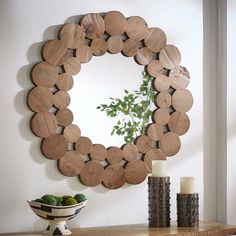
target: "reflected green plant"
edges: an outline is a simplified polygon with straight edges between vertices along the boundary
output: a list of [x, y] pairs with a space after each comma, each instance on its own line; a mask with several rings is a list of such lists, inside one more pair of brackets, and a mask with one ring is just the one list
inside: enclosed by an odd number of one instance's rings
[[124, 88], [124, 94], [123, 98], [109, 98], [110, 103], [106, 104], [101, 104], [97, 107], [100, 111], [105, 112], [107, 116], [113, 118], [118, 116], [118, 120], [111, 130], [111, 135], [117, 134], [115, 135], [123, 136], [125, 143], [129, 143], [133, 142], [136, 137], [140, 135], [145, 133], [145, 128], [150, 122], [152, 112], [151, 107], [153, 103], [154, 97], [156, 93], [152, 87], [152, 80], [153, 78], [149, 76], [145, 71], [142, 74], [143, 79], [141, 84], [138, 90], [133, 91], [129, 91]]

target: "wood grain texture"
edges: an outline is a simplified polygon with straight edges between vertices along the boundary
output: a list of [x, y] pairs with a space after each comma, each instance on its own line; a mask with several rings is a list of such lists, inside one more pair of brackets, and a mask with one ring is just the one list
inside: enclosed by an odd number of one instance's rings
[[77, 152], [82, 155], [86, 155], [89, 154], [90, 151], [92, 147], [92, 141], [87, 137], [81, 136], [77, 141], [75, 145], [76, 151]]
[[168, 111], [164, 109], [157, 109], [153, 112], [152, 117], [153, 121], [158, 124], [162, 125], [166, 125], [169, 121], [170, 117], [170, 115]]
[[27, 100], [29, 108], [32, 110], [36, 112], [42, 112], [47, 111], [52, 107], [53, 103], [53, 95], [49, 89], [47, 88], [39, 87], [35, 87], [29, 92]]
[[136, 55], [138, 51], [139, 47], [138, 42], [132, 39], [129, 39], [125, 41], [123, 46], [123, 50], [122, 51], [124, 55], [128, 57], [132, 57]]
[[69, 142], [73, 143], [78, 141], [81, 135], [81, 131], [79, 127], [78, 126], [74, 124], [69, 124], [71, 125], [66, 126], [63, 132], [63, 136], [64, 136], [67, 142]]
[[70, 102], [70, 98], [69, 94], [65, 91], [60, 91], [56, 92], [53, 96], [53, 102], [54, 106], [58, 108], [59, 109], [65, 108], [69, 106]]
[[93, 40], [96, 39], [101, 38], [105, 30], [105, 26], [103, 18], [98, 14], [92, 13], [85, 15], [82, 19], [80, 23], [85, 29], [86, 37]]
[[152, 148], [154, 149], [151, 149], [145, 154], [144, 159], [145, 164], [147, 165], [148, 171], [151, 171], [152, 169], [152, 160], [166, 160], [166, 157], [162, 150], [161, 150], [157, 148]]
[[162, 74], [163, 72], [163, 67], [159, 60], [153, 60], [148, 64], [147, 69], [147, 71], [149, 75], [153, 77], [157, 77], [157, 76]]
[[129, 161], [137, 159], [138, 155], [138, 149], [136, 145], [132, 143], [127, 143], [129, 144], [126, 144], [122, 147], [123, 157], [126, 161]]
[[74, 49], [78, 48], [80, 45], [84, 44], [85, 38], [85, 31], [84, 27], [74, 23], [70, 23], [63, 25], [60, 31], [59, 36], [60, 38], [64, 43], [67, 47], [67, 48]]
[[146, 22], [142, 17], [138, 16], [131, 16], [127, 21], [127, 25], [126, 32], [129, 38], [133, 39], [137, 41], [139, 41], [145, 38], [148, 33], [148, 26]]
[[125, 17], [121, 12], [115, 11], [109, 11], [111, 12], [106, 13], [104, 17], [105, 26], [105, 30], [109, 35], [114, 36], [118, 36], [122, 35], [125, 31], [127, 26], [127, 21]]
[[166, 36], [164, 32], [160, 29], [155, 27], [156, 28], [150, 28], [148, 31], [148, 33], [144, 40], [146, 47], [150, 49], [153, 52], [160, 52], [162, 48], [166, 45]]
[[69, 91], [73, 86], [74, 82], [73, 78], [70, 74], [66, 73], [63, 73], [59, 75], [57, 79], [56, 85], [59, 90], [65, 91]]
[[181, 112], [188, 112], [191, 108], [193, 104], [193, 99], [192, 95], [189, 90], [183, 89], [178, 89], [180, 90], [176, 90], [172, 96], [172, 105], [175, 110]]
[[65, 127], [66, 126], [70, 125], [73, 121], [73, 114], [71, 110], [70, 112], [70, 110], [66, 108], [63, 108], [59, 110], [56, 114], [56, 118], [58, 122], [58, 124]]
[[58, 72], [58, 67], [52, 65], [47, 62], [42, 62], [37, 64], [33, 67], [31, 75], [32, 82], [36, 85], [42, 87], [46, 87], [50, 88], [50, 87], [54, 86], [57, 80]]
[[57, 160], [61, 158], [66, 152], [68, 147], [68, 145], [63, 135], [57, 134], [53, 134], [43, 140], [41, 145], [42, 153], [49, 159]]
[[169, 87], [170, 89], [171, 82], [169, 78], [167, 76], [159, 74], [159, 76], [158, 74], [153, 83], [153, 85], [155, 90], [160, 92], [164, 91], [168, 91]]
[[94, 55], [96, 56], [100, 56], [104, 55], [107, 51], [107, 43], [104, 39], [100, 38], [101, 39], [96, 39], [92, 41], [91, 45], [91, 49]]
[[175, 89], [184, 89], [189, 85], [190, 79], [190, 75], [188, 71], [185, 67], [180, 66], [176, 66], [170, 71], [169, 76], [171, 84], [171, 86]]
[[173, 69], [174, 67], [179, 65], [181, 60], [181, 55], [178, 49], [178, 48], [173, 45], [167, 45], [160, 51], [159, 58], [159, 59], [163, 66], [168, 69]]
[[187, 114], [179, 112], [176, 111], [171, 114], [170, 119], [168, 123], [169, 130], [179, 135], [183, 135], [184, 134], [188, 131], [190, 125], [190, 121], [188, 116], [187, 115]]
[[105, 159], [107, 156], [107, 150], [104, 145], [100, 144], [94, 144], [91, 149], [90, 152], [90, 157], [94, 160], [101, 161], [105, 160]]
[[163, 109], [165, 109], [171, 106], [171, 95], [167, 92], [162, 91], [162, 92], [159, 93], [155, 98], [155, 102], [157, 106]]
[[109, 37], [109, 38], [107, 42], [107, 47], [109, 52], [115, 54], [120, 53], [122, 51], [123, 47], [123, 42], [120, 36], [113, 36]]
[[136, 141], [136, 145], [138, 149], [139, 152], [144, 153], [148, 152], [152, 147], [152, 141], [149, 137], [145, 135], [142, 135], [138, 137]]
[[71, 75], [75, 75], [79, 73], [81, 69], [81, 65], [79, 61], [76, 57], [72, 57], [68, 58], [63, 64], [63, 67], [65, 72]]
[[105, 187], [109, 189], [117, 189], [123, 186], [125, 182], [125, 172], [124, 168], [120, 165], [116, 164], [112, 164], [114, 165], [109, 165], [109, 166], [105, 168], [102, 182]]
[[59, 40], [50, 40], [45, 43], [42, 49], [42, 55], [44, 60], [53, 65], [57, 65], [59, 66], [63, 64], [68, 57], [68, 50], [63, 41]]
[[153, 124], [152, 124], [148, 127], [147, 132], [148, 137], [153, 141], [156, 141], [160, 140], [160, 139], [163, 134], [163, 126], [155, 123]]
[[76, 49], [76, 57], [79, 61], [81, 63], [88, 63], [92, 58], [93, 54], [91, 48], [87, 45], [84, 45], [80, 46], [80, 47]]
[[102, 165], [99, 162], [95, 161], [90, 161], [86, 163], [79, 176], [79, 178], [82, 183], [83, 184], [87, 186], [93, 187], [98, 185], [101, 183], [104, 173], [104, 169]]
[[120, 163], [123, 157], [123, 153], [121, 149], [118, 147], [112, 146], [108, 148], [107, 151], [107, 158], [106, 156], [107, 161], [111, 164], [116, 164]]
[[168, 132], [164, 134], [163, 134], [160, 140], [160, 149], [164, 152], [166, 156], [172, 156], [176, 154], [180, 149], [181, 144], [180, 139], [178, 135], [172, 132]]
[[52, 113], [48, 112], [41, 112], [34, 115], [31, 120], [31, 128], [33, 132], [33, 133], [42, 138], [45, 138], [51, 135], [52, 134], [56, 133], [57, 128], [58, 124], [56, 117]]
[[128, 163], [125, 168], [125, 178], [127, 183], [132, 184], [137, 184], [142, 183], [145, 179], [147, 175], [147, 170], [146, 166], [144, 162], [140, 160], [133, 160], [129, 162]]
[[59, 159], [58, 164], [58, 169], [63, 175], [71, 177], [79, 175], [84, 166], [84, 161], [83, 156], [73, 151], [68, 151]]
[[147, 65], [151, 62], [153, 58], [153, 53], [146, 47], [142, 47], [144, 48], [140, 48], [137, 52], [137, 54], [135, 58], [137, 62], [141, 65]]

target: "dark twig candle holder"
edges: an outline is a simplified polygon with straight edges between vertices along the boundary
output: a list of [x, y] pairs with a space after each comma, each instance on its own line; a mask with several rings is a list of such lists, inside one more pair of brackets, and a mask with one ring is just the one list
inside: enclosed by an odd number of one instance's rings
[[177, 221], [178, 227], [195, 227], [199, 225], [199, 198], [198, 193], [193, 193], [195, 194], [177, 194]]
[[148, 203], [149, 209], [149, 227], [169, 227], [170, 225], [170, 178], [168, 177], [154, 177], [150, 176], [149, 178], [148, 176], [148, 195], [149, 205]]

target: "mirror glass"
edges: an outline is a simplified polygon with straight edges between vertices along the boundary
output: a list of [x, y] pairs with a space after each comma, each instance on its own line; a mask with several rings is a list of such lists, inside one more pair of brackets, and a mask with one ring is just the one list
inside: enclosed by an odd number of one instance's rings
[[[81, 65], [81, 70], [79, 74], [73, 77], [74, 79], [74, 86], [69, 92], [71, 98], [71, 102], [69, 107], [72, 111], [74, 115], [74, 119], [73, 123], [79, 126], [81, 130], [81, 135], [89, 137], [93, 143], [99, 143], [105, 145], [106, 147], [113, 146], [122, 146], [125, 142], [124, 137], [115, 134], [111, 135], [113, 127], [119, 121], [117, 120], [124, 118], [120, 116], [112, 117], [108, 117], [105, 111], [101, 111], [101, 107], [100, 104], [110, 104], [112, 100], [109, 98], [122, 98], [126, 95], [124, 90], [132, 91], [137, 90], [141, 84], [143, 80], [142, 74], [144, 67], [136, 63], [133, 58], [124, 57], [123, 55], [111, 54], [107, 53], [104, 55], [99, 57], [93, 56], [90, 62]], [[100, 105], [100, 109], [96, 108]]]

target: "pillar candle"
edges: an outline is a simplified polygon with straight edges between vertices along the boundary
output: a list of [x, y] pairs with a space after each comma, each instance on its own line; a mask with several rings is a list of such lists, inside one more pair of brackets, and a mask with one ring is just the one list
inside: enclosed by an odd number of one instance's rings
[[193, 194], [195, 192], [194, 187], [194, 181], [195, 181], [194, 177], [181, 177], [180, 180], [180, 193], [185, 194]]
[[166, 177], [167, 175], [167, 164], [166, 160], [153, 160], [152, 163], [152, 176], [155, 177]]

